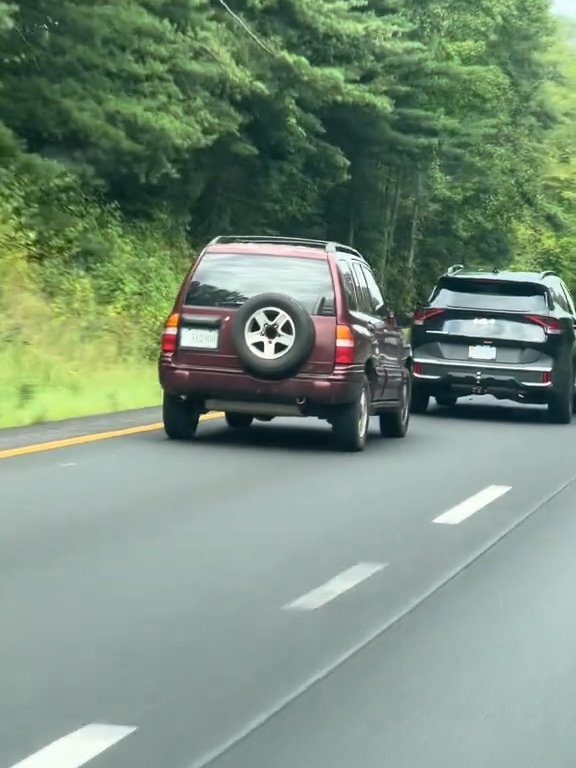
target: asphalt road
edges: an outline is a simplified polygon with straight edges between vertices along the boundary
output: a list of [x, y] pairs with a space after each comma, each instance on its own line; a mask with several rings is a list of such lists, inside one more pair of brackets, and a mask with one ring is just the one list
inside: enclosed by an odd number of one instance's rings
[[[576, 713], [576, 426], [548, 426], [541, 410], [466, 405], [414, 419], [407, 440], [380, 440], [375, 429], [367, 452], [354, 456], [333, 449], [330, 431], [320, 423], [280, 421], [237, 435], [218, 422], [204, 424], [196, 444], [171, 444], [157, 431], [0, 460], [0, 768], [200, 768], [550, 768], [575, 768], [574, 720]], [[27, 432], [12, 432], [13, 444], [23, 445]], [[53, 427], [54, 436], [78, 427]]]

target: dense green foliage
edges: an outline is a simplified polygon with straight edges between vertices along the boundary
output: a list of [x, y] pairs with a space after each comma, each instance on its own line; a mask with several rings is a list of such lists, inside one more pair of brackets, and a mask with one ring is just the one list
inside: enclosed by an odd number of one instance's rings
[[546, 0], [276, 0], [0, 0], [0, 343], [11, 337], [15, 284], [41, 302], [55, 329], [64, 318], [74, 317], [79, 338], [103, 345], [127, 363], [154, 349], [153, 341], [193, 248], [217, 233], [240, 231], [306, 235], [340, 239], [359, 247], [376, 267], [392, 304], [408, 306], [423, 297], [440, 270], [453, 262], [490, 266], [508, 264], [554, 266], [576, 287], [576, 268], [572, 264], [576, 233], [576, 68], [573, 24], [554, 22]]

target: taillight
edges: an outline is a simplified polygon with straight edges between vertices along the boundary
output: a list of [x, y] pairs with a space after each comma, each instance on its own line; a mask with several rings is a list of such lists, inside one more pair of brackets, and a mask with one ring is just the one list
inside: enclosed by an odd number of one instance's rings
[[355, 344], [353, 332], [349, 326], [345, 325], [338, 325], [336, 331], [336, 348], [335, 363], [338, 365], [350, 365], [355, 363]]
[[162, 336], [161, 345], [161, 351], [163, 355], [172, 354], [176, 352], [177, 346], [177, 340], [178, 328], [180, 316], [176, 312], [170, 316], [166, 322]]
[[444, 314], [445, 310], [436, 308], [426, 308], [415, 311], [413, 319], [413, 324], [417, 326], [422, 326], [426, 323], [433, 318]]
[[423, 371], [423, 367], [421, 363], [414, 363], [413, 366], [413, 375], [418, 376], [422, 375]]
[[542, 327], [547, 335], [561, 335], [563, 332], [563, 328], [561, 322], [555, 318], [544, 317], [535, 315], [526, 315], [525, 319]]

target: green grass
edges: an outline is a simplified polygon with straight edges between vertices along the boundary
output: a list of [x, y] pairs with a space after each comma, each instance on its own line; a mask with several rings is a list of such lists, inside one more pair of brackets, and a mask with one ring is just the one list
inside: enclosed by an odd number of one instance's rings
[[73, 310], [45, 300], [34, 282], [27, 279], [26, 271], [0, 270], [0, 331], [0, 428], [10, 427], [157, 405], [161, 399], [155, 364], [145, 352], [151, 338], [143, 341], [138, 323], [122, 317], [110, 317], [100, 308], [83, 306]]
[[16, 368], [8, 362], [5, 355], [0, 354], [0, 428], [19, 426], [156, 405], [160, 403], [160, 390], [157, 382], [155, 366], [139, 366], [132, 362], [109, 364], [97, 369], [83, 365], [79, 366], [72, 372], [62, 368], [45, 366], [41, 369], [25, 368]]

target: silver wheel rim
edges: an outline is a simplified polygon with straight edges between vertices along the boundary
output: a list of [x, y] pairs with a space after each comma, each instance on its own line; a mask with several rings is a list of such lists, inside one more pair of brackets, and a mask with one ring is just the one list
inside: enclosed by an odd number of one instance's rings
[[368, 428], [369, 415], [368, 410], [368, 400], [365, 388], [361, 395], [359, 405], [358, 432], [361, 439], [364, 439]]
[[245, 324], [244, 334], [246, 345], [256, 357], [266, 360], [276, 360], [286, 355], [294, 347], [296, 332], [294, 321], [286, 311], [271, 306], [256, 310]]
[[410, 400], [410, 393], [409, 382], [406, 380], [403, 385], [403, 403], [401, 413], [401, 420], [404, 425], [407, 421], [409, 416]]

